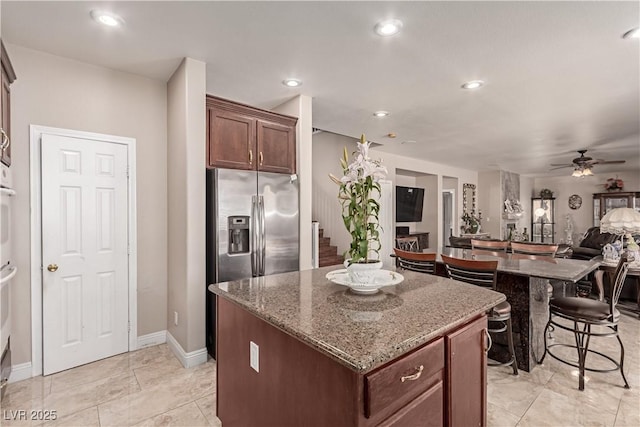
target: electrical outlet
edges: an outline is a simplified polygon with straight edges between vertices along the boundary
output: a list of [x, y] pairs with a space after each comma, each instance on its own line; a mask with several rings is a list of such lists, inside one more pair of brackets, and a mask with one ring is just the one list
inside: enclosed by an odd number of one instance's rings
[[259, 372], [259, 346], [255, 343], [251, 341], [250, 342], [250, 367], [254, 369], [257, 372]]
[[176, 311], [174, 311], [174, 325], [177, 326], [178, 326], [178, 312]]

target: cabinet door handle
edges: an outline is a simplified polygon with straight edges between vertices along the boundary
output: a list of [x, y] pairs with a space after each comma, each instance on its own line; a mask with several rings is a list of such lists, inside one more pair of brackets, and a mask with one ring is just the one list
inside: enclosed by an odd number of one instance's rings
[[485, 347], [484, 349], [485, 353], [488, 352], [492, 345], [492, 340], [490, 335], [487, 329], [483, 329], [483, 330], [485, 337], [484, 343]]
[[261, 152], [259, 152], [259, 165], [262, 166], [263, 162], [263, 153]]
[[249, 151], [249, 164], [252, 165], [253, 161], [253, 153], [251, 149]]
[[424, 369], [424, 365], [420, 365], [417, 369], [417, 372], [411, 375], [403, 376], [401, 378], [401, 382], [417, 380], [421, 375]]

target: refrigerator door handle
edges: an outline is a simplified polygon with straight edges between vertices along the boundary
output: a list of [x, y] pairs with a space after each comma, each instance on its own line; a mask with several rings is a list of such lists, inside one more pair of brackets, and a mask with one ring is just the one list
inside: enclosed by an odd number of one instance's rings
[[260, 275], [264, 276], [265, 272], [265, 265], [266, 243], [265, 216], [264, 198], [261, 194], [259, 197], [260, 221]]
[[251, 267], [252, 277], [258, 276], [259, 274], [257, 263], [257, 251], [258, 247], [257, 240], [258, 232], [257, 228], [258, 224], [257, 216], [258, 212], [257, 205], [257, 196], [252, 196], [251, 217], [251, 228], [250, 232], [251, 238]]

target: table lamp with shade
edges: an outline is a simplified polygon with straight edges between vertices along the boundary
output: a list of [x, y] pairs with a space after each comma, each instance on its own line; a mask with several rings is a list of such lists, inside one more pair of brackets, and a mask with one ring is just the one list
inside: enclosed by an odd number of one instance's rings
[[634, 209], [630, 208], [615, 208], [604, 215], [600, 222], [600, 229], [601, 233], [608, 233], [625, 236], [627, 240], [627, 245], [626, 250], [629, 261], [640, 262], [640, 248], [633, 238], [633, 234], [640, 234], [640, 213]]

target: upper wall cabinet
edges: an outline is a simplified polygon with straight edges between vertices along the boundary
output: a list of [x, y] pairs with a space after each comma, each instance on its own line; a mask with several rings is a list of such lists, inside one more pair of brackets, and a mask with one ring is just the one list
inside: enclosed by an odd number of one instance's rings
[[206, 101], [207, 115], [207, 167], [213, 167], [238, 169], [291, 174], [296, 172], [296, 150], [295, 129], [297, 118], [279, 114], [207, 95]]
[[10, 85], [16, 78], [16, 76], [3, 43], [0, 42], [1, 82], [0, 122], [0, 161], [7, 165], [11, 165], [11, 129], [10, 120], [11, 116], [10, 101]]

